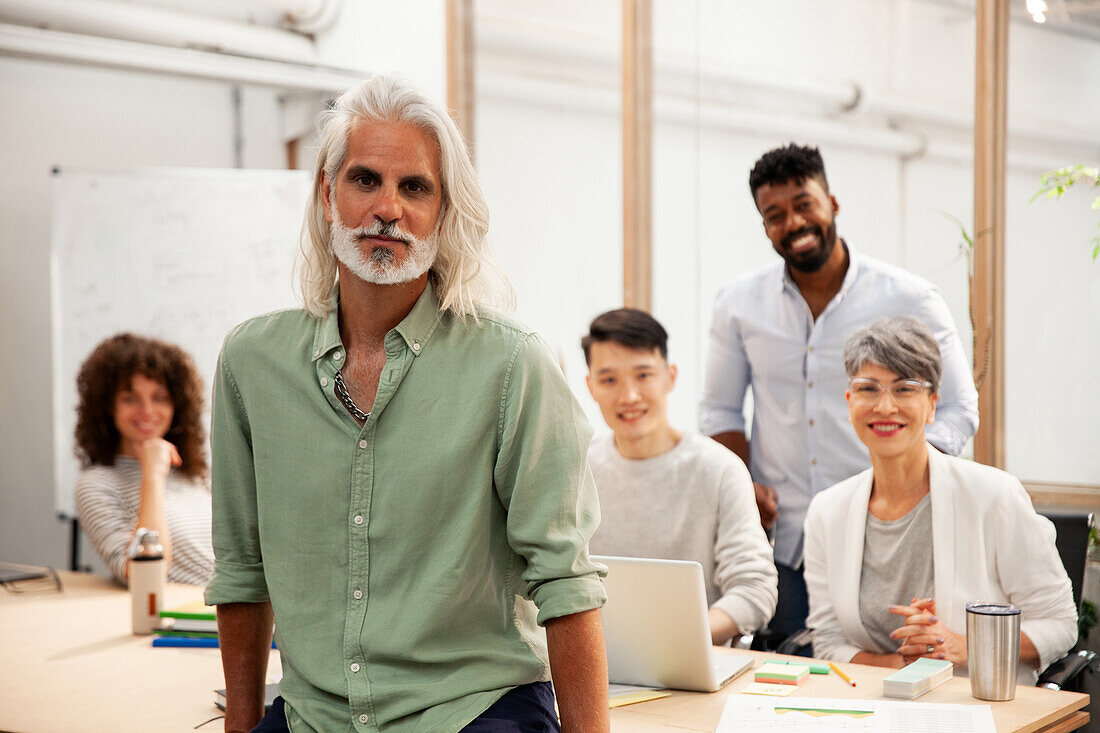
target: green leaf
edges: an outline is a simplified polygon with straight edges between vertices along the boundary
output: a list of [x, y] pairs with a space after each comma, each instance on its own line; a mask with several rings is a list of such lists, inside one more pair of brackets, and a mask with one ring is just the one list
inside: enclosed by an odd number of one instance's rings
[[[1089, 167], [1082, 164], [1075, 164], [1044, 173], [1040, 177], [1041, 187], [1031, 197], [1029, 203], [1033, 202], [1044, 193], [1047, 200], [1060, 199], [1067, 190], [1078, 182], [1084, 182], [1095, 188], [1100, 187], [1100, 167]], [[1100, 236], [1090, 241], [1093, 245], [1092, 257], [1095, 261], [1100, 255]], [[1097, 196], [1090, 205], [1090, 211], [1100, 211], [1100, 196]]]

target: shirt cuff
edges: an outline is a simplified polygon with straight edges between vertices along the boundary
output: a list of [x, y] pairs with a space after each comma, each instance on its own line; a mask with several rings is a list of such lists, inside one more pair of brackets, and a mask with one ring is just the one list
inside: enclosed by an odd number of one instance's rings
[[1059, 621], [1055, 619], [1033, 619], [1024, 621], [1020, 625], [1021, 632], [1027, 635], [1035, 647], [1039, 657], [1038, 671], [1040, 672], [1063, 656], [1073, 645], [1077, 640], [1077, 624], [1071, 620]]
[[744, 414], [736, 411], [716, 409], [712, 408], [708, 409], [704, 408], [701, 412], [699, 420], [700, 432], [707, 437], [728, 432], [746, 432], [746, 422]]
[[736, 623], [741, 634], [747, 634], [754, 633], [763, 623], [757, 619], [761, 615], [751, 603], [744, 598], [730, 595], [722, 597], [711, 606], [718, 609], [730, 617]]
[[926, 440], [942, 453], [952, 456], [958, 456], [968, 439], [964, 433], [945, 418], [937, 420], [934, 424], [926, 428]]
[[270, 600], [262, 563], [244, 564], [216, 560], [214, 574], [204, 591], [204, 602], [211, 606], [228, 603], [262, 603]]
[[854, 657], [859, 653], [865, 650], [853, 645], [847, 644], [842, 644], [832, 649], [827, 651], [824, 655], [820, 655], [815, 647], [813, 650], [814, 657], [833, 661], [844, 662], [851, 662]]
[[537, 622], [541, 627], [549, 620], [602, 607], [606, 601], [606, 594], [602, 582], [596, 572], [583, 576], [558, 579], [540, 584], [532, 594], [532, 599], [538, 608]]

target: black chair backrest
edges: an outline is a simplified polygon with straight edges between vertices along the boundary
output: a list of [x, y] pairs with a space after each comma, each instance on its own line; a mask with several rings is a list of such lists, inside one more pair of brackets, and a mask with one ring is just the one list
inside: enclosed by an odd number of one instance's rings
[[1081, 598], [1088, 544], [1090, 514], [1070, 511], [1042, 511], [1041, 513], [1053, 522], [1057, 533], [1056, 544], [1059, 554], [1073, 587], [1073, 594], [1076, 607], [1080, 609]]

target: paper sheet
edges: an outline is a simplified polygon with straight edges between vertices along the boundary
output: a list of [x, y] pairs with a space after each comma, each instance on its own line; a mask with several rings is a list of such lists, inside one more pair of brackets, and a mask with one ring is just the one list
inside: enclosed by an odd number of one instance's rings
[[771, 700], [757, 696], [735, 695], [729, 697], [716, 733], [733, 733], [737, 731], [839, 731], [877, 733], [995, 733], [990, 705], [961, 705], [870, 700], [829, 699], [797, 697], [780, 700]]
[[615, 684], [609, 684], [609, 708], [615, 708], [670, 696], [670, 691], [642, 686]]
[[788, 696], [797, 690], [797, 686], [782, 684], [754, 682], [748, 685], [741, 690], [741, 694], [765, 695], [770, 696]]

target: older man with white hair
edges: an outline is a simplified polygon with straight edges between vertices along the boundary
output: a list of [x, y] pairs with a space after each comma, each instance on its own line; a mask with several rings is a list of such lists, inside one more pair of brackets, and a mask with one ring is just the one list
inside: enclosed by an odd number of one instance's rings
[[546, 344], [528, 329], [489, 307], [508, 308], [513, 294], [487, 243], [488, 213], [461, 134], [442, 108], [403, 82], [377, 76], [341, 96], [321, 121], [321, 147], [303, 233], [300, 283], [305, 308], [263, 315], [238, 326], [226, 337], [215, 378], [212, 423], [215, 572], [205, 599], [217, 607], [227, 694], [226, 731], [247, 731], [260, 720], [273, 618], [284, 671], [278, 700], [257, 730], [455, 731], [558, 731], [554, 692], [564, 730], [608, 730], [607, 682], [600, 615], [603, 567], [591, 562], [585, 548], [600, 518], [596, 494], [585, 456], [591, 433]]

